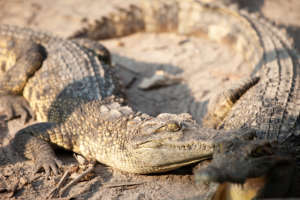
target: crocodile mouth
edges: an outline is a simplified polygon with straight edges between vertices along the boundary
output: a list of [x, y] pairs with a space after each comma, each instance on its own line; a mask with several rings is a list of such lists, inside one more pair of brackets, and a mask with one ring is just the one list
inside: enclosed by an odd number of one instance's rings
[[174, 137], [172, 139], [166, 138], [162, 138], [154, 140], [148, 140], [140, 143], [135, 146], [132, 151], [137, 160], [139, 161], [140, 165], [145, 167], [145, 169], [151, 169], [151, 173], [157, 173], [164, 172], [175, 169], [180, 167], [199, 162], [206, 160], [212, 159], [213, 151], [213, 147], [212, 142], [208, 141], [200, 140], [192, 140], [181, 138], [176, 140]]
[[212, 150], [209, 150], [209, 148], [202, 149], [194, 146], [186, 145], [165, 144], [157, 143], [152, 141], [142, 144], [134, 151], [137, 159], [145, 169], [151, 169], [151, 173], [159, 173], [168, 171], [172, 170], [191, 164], [200, 162], [206, 160], [212, 159]]

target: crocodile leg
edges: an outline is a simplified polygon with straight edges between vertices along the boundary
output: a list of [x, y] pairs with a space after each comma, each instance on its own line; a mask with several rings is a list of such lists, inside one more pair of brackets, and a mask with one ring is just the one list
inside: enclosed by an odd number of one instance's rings
[[24, 87], [27, 81], [41, 66], [42, 62], [45, 57], [45, 53], [40, 45], [29, 40], [22, 40], [10, 37], [0, 37], [0, 63], [1, 67], [0, 78], [0, 109], [6, 116], [8, 120], [13, 118], [19, 116], [26, 122], [33, 116], [29, 105], [25, 98], [21, 96]]
[[216, 95], [212, 101], [211, 100], [209, 104], [207, 113], [202, 122], [205, 127], [216, 128], [220, 127], [221, 124], [223, 120], [234, 105], [243, 94], [244, 94], [253, 86], [259, 81], [259, 77], [251, 77], [253, 78], [248, 78], [238, 83], [233, 85], [229, 88], [221, 93]]
[[[29, 159], [33, 160], [35, 164], [34, 171], [36, 172], [42, 168], [45, 170], [47, 178], [52, 170], [54, 174], [58, 174], [59, 170], [58, 168], [61, 167], [62, 163], [60, 160], [58, 160], [49, 142], [51, 136], [57, 137], [48, 133], [55, 124], [53, 123], [44, 122], [46, 123], [41, 123], [35, 124], [19, 131], [16, 135], [15, 139], [13, 141], [13, 146], [18, 153]], [[56, 138], [52, 140], [60, 140]]]

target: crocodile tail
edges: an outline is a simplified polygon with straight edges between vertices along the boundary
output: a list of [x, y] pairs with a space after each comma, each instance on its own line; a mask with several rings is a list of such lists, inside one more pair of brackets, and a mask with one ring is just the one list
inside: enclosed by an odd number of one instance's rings
[[75, 38], [88, 38], [93, 40], [97, 40], [113, 38], [120, 37], [143, 31], [150, 32], [159, 32], [172, 31], [177, 28], [177, 23], [179, 7], [177, 1], [169, 0], [165, 1], [157, 0], [154, 1], [146, 0], [137, 5], [131, 5], [127, 8], [117, 8], [115, 12], [110, 13], [108, 16], [104, 16], [99, 20], [93, 22], [80, 30], [77, 31], [72, 35], [68, 38], [74, 39]]
[[137, 32], [143, 31], [145, 28], [143, 16], [143, 10], [136, 6], [130, 5], [128, 9], [118, 8], [116, 12], [112, 13], [108, 16], [104, 16], [99, 20], [95, 20], [94, 22], [79, 30], [69, 37], [70, 39], [79, 38], [88, 38], [94, 40], [108, 39], [111, 38], [125, 36]]

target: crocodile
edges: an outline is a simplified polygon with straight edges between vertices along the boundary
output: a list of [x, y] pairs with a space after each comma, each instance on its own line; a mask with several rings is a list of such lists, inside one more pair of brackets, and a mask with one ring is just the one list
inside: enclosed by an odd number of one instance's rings
[[35, 162], [35, 171], [43, 168], [48, 176], [52, 173], [57, 174], [62, 163], [56, 156], [50, 144], [54, 144], [65, 149], [81, 154], [91, 162], [95, 160], [119, 170], [142, 174], [163, 172], [175, 169], [179, 167], [211, 158], [212, 152], [213, 138], [223, 134], [215, 130], [207, 130], [199, 126], [188, 113], [176, 114], [163, 113], [155, 117], [136, 111], [127, 105], [114, 68], [111, 64], [110, 52], [102, 45], [86, 39], [64, 39], [45, 33], [9, 25], [0, 25], [1, 56], [2, 70], [0, 80], [0, 99], [2, 112], [7, 115], [7, 121], [18, 116], [25, 122], [35, 116], [37, 123], [26, 127], [17, 132], [12, 144], [16, 151]]
[[[70, 38], [87, 38], [95, 40], [107, 39], [113, 37], [120, 37], [141, 31], [156, 32], [166, 32], [170, 31], [189, 36], [204, 37], [229, 46], [238, 53], [242, 54], [252, 70], [250, 77], [242, 80], [215, 97], [209, 104], [207, 114], [203, 120], [203, 125], [211, 129], [228, 130], [240, 129], [235, 136], [229, 135], [225, 137], [219, 137], [213, 141], [214, 145], [213, 161], [207, 168], [196, 172], [197, 182], [204, 181], [223, 183], [216, 194], [214, 199], [244, 199], [278, 197], [287, 197], [295, 195], [296, 191], [299, 167], [300, 101], [300, 69], [299, 62], [300, 56], [293, 46], [293, 42], [288, 36], [284, 30], [279, 28], [257, 13], [251, 14], [243, 10], [237, 10], [214, 3], [208, 4], [199, 0], [184, 0], [180, 1], [172, 0], [157, 0], [155, 1], [142, 1], [140, 5], [133, 5], [126, 9], [120, 8], [117, 12], [90, 23], [73, 34]], [[244, 187], [239, 185], [244, 183]]]

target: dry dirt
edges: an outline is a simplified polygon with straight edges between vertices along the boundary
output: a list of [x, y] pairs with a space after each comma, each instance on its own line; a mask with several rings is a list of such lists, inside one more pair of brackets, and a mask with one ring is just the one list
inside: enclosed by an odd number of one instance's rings
[[[243, 58], [227, 48], [216, 43], [199, 38], [191, 38], [168, 33], [161, 34], [139, 33], [124, 38], [108, 40], [102, 42], [112, 52], [113, 63], [121, 68], [120, 75], [126, 84], [126, 91], [130, 105], [143, 112], [153, 115], [163, 112], [177, 113], [188, 112], [200, 123], [202, 118], [206, 111], [206, 107], [210, 98], [227, 85], [248, 75], [251, 71], [243, 62]], [[91, 180], [79, 183], [66, 193], [66, 199], [125, 199], [187, 199], [197, 196], [200, 200], [206, 193], [208, 188], [204, 185], [195, 186], [191, 167], [183, 168], [170, 173], [158, 175], [134, 175], [117, 171], [98, 163], [96, 172], [97, 176]], [[63, 37], [67, 37], [84, 24], [110, 12], [117, 6], [127, 7], [129, 3], [138, 2], [138, 0], [112, 0], [108, 1], [102, 0], [69, 0], [65, 1], [53, 0], [0, 0], [0, 23], [11, 24], [30, 27], [34, 29], [52, 32]], [[31, 162], [21, 160], [8, 146], [9, 138], [13, 137], [15, 132], [21, 125], [17, 119], [7, 124], [0, 118], [0, 152], [0, 199], [45, 199], [47, 195], [54, 187], [61, 176], [54, 177], [47, 181], [41, 172], [33, 180], [28, 180], [31, 175]], [[289, 34], [294, 38], [298, 49], [300, 49], [300, 18], [300, 1], [294, 0], [239, 0], [240, 8], [245, 8], [252, 12], [261, 11], [265, 16], [289, 30]], [[144, 77], [150, 76], [158, 69], [183, 76], [183, 80], [180, 84], [144, 91], [138, 89], [138, 85]], [[59, 152], [59, 157], [64, 161], [66, 169], [75, 162], [70, 153]], [[134, 79], [129, 84], [128, 77]]]

